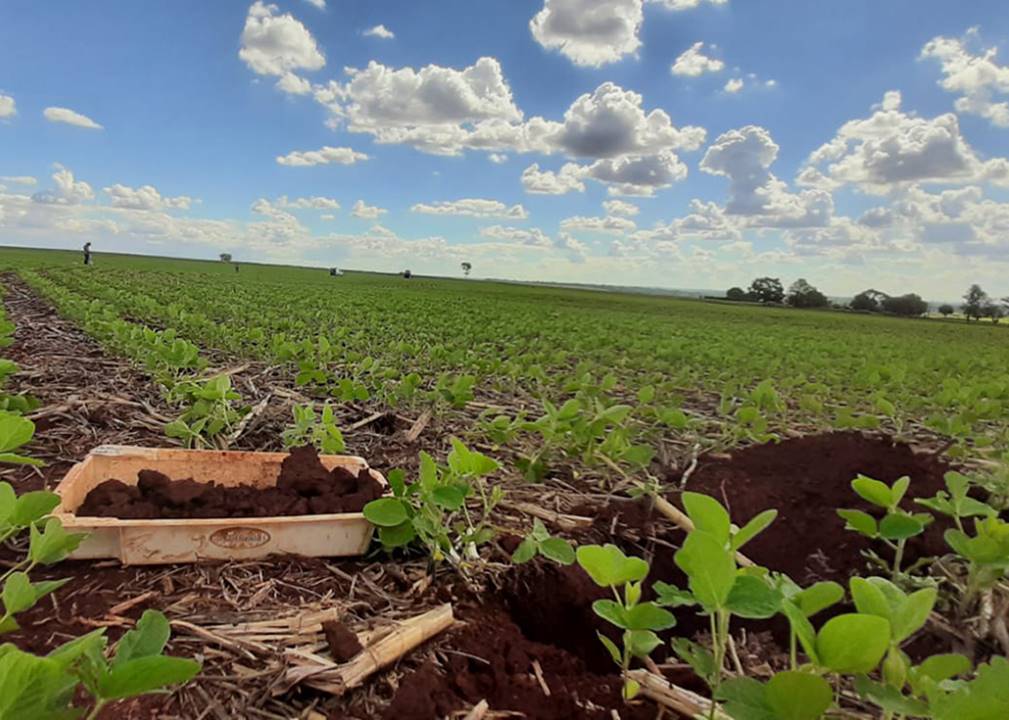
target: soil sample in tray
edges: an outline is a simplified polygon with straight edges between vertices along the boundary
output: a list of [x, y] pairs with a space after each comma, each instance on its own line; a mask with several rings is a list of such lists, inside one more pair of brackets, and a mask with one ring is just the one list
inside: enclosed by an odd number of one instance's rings
[[123, 519], [166, 519], [266, 517], [360, 512], [364, 505], [382, 495], [383, 488], [366, 467], [356, 474], [342, 467], [327, 470], [322, 464], [314, 447], [308, 446], [292, 450], [284, 460], [275, 487], [229, 486], [198, 482], [192, 478], [173, 479], [153, 469], [139, 470], [137, 485], [130, 485], [116, 479], [107, 480], [92, 489], [76, 512], [78, 517], [111, 517]]

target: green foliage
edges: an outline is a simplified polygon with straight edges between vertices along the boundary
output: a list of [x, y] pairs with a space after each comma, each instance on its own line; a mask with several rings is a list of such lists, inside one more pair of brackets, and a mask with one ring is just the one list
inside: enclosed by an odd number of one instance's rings
[[902, 561], [907, 540], [921, 534], [934, 518], [929, 513], [911, 513], [899, 507], [910, 485], [910, 478], [906, 476], [900, 478], [891, 486], [864, 475], [860, 475], [851, 482], [852, 488], [861, 498], [884, 511], [883, 517], [878, 520], [864, 511], [853, 509], [838, 509], [837, 514], [846, 521], [846, 529], [852, 530], [872, 539], [880, 540], [894, 551], [894, 557], [891, 568], [891, 578], [897, 578], [902, 572]]
[[571, 565], [575, 560], [575, 551], [571, 544], [565, 539], [551, 536], [549, 532], [541, 521], [537, 518], [531, 531], [522, 541], [513, 553], [512, 560], [515, 564], [521, 564], [527, 562], [540, 555], [561, 565]]
[[604, 546], [588, 545], [579, 547], [576, 552], [578, 564], [598, 586], [609, 589], [615, 595], [613, 600], [603, 599], [595, 601], [592, 606], [594, 613], [621, 631], [621, 644], [620, 648], [607, 636], [600, 634], [600, 639], [625, 677], [623, 694], [626, 700], [635, 697], [640, 689], [637, 682], [626, 676], [633, 658], [646, 658], [662, 643], [656, 632], [675, 626], [675, 617], [656, 602], [641, 600], [644, 579], [649, 571], [649, 564], [640, 558], [625, 555], [616, 545], [608, 544]]
[[[458, 439], [453, 438], [446, 465], [440, 467], [428, 453], [421, 451], [419, 476], [415, 482], [407, 483], [402, 470], [393, 470], [387, 477], [394, 496], [379, 499], [368, 503], [363, 510], [365, 517], [378, 527], [379, 539], [386, 550], [415, 545], [424, 548], [434, 563], [447, 559], [459, 568], [465, 561], [478, 559], [478, 547], [494, 537], [495, 531], [490, 522], [490, 514], [503, 497], [503, 491], [499, 485], [488, 488], [484, 478], [500, 469], [497, 462], [479, 452], [470, 450]], [[473, 514], [468, 510], [467, 501], [472, 498], [479, 501], [479, 513]]]
[[312, 444], [321, 454], [341, 454], [347, 451], [343, 436], [336, 422], [332, 406], [327, 402], [323, 407], [321, 413], [317, 414], [313, 404], [295, 405], [292, 410], [295, 422], [283, 431], [282, 438], [285, 449]]
[[30, 442], [34, 436], [35, 426], [33, 422], [16, 414], [0, 410], [0, 463], [14, 464], [43, 465], [40, 461], [13, 452]]
[[238, 422], [250, 411], [249, 407], [236, 405], [241, 399], [241, 395], [233, 390], [230, 376], [222, 374], [203, 381], [182, 381], [172, 389], [169, 398], [186, 408], [178, 418], [165, 426], [166, 436], [184, 441], [185, 447], [215, 447], [217, 442], [223, 439], [226, 433], [233, 431]]

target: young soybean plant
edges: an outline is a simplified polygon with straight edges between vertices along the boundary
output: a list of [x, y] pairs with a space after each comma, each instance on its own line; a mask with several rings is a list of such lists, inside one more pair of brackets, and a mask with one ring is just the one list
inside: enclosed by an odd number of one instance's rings
[[837, 514], [846, 521], [846, 529], [853, 530], [867, 537], [880, 540], [894, 551], [894, 557], [891, 568], [891, 579], [895, 579], [901, 574], [903, 557], [907, 540], [924, 532], [925, 528], [933, 521], [933, 516], [928, 513], [910, 513], [901, 509], [899, 505], [910, 485], [910, 478], [906, 476], [900, 478], [891, 486], [864, 475], [860, 475], [850, 483], [852, 488], [860, 497], [885, 511], [884, 517], [879, 521], [864, 511], [853, 509], [838, 509]]
[[91, 708], [85, 720], [97, 718], [102, 709], [111, 702], [149, 693], [186, 682], [196, 675], [202, 666], [194, 660], [162, 655], [170, 633], [169, 621], [158, 611], [146, 610], [134, 629], [121, 638], [111, 659], [106, 656], [106, 640], [103, 628], [72, 640], [45, 656], [38, 656], [24, 652], [11, 645], [0, 646], [0, 720], [36, 720], [79, 717], [83, 711], [73, 704], [78, 689], [82, 688], [91, 697]]
[[512, 562], [516, 564], [524, 564], [539, 555], [562, 565], [571, 565], [575, 560], [576, 554], [570, 543], [565, 539], [552, 536], [538, 517], [534, 522], [533, 529], [522, 541], [513, 553]]
[[628, 700], [636, 696], [640, 690], [639, 682], [626, 677], [633, 658], [645, 658], [662, 643], [655, 632], [675, 626], [675, 616], [654, 602], [641, 602], [642, 584], [649, 571], [649, 564], [641, 558], [626, 556], [616, 545], [608, 544], [604, 546], [588, 545], [579, 547], [576, 553], [578, 563], [596, 584], [612, 591], [614, 599], [597, 599], [592, 606], [596, 615], [622, 630], [622, 647], [618, 647], [614, 642], [600, 632], [598, 636], [621, 671], [624, 678], [623, 697]]

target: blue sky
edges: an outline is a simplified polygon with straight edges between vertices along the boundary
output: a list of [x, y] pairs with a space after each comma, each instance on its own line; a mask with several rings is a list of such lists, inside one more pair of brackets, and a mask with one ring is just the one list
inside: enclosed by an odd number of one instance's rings
[[951, 298], [975, 280], [997, 293], [1009, 292], [1009, 51], [1009, 18], [997, 0], [956, 3], [934, 0], [826, 0], [806, 3], [763, 0], [490, 0], [407, 2], [388, 0], [288, 0], [284, 2], [32, 3], [25, 0], [0, 6], [0, 243], [74, 248], [89, 240], [107, 250], [203, 257], [229, 252], [238, 259], [457, 274], [462, 261], [472, 262], [475, 276], [713, 288], [745, 283], [758, 274], [807, 279], [833, 295], [869, 287]]

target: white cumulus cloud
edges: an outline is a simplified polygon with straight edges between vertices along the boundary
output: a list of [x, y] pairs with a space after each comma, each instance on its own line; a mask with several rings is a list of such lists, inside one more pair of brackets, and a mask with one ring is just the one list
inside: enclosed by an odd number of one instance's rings
[[89, 129], [103, 129], [103, 126], [86, 116], [70, 109], [61, 107], [46, 107], [43, 112], [45, 119], [51, 122], [67, 124]]
[[585, 186], [583, 180], [587, 174], [586, 169], [575, 163], [567, 163], [558, 171], [541, 171], [539, 164], [535, 163], [522, 171], [521, 182], [526, 192], [533, 194], [562, 195], [573, 191], [584, 192]]
[[997, 62], [997, 46], [972, 52], [970, 46], [976, 45], [979, 33], [977, 28], [972, 28], [963, 39], [940, 36], [934, 38], [923, 47], [920, 57], [924, 59], [933, 59], [939, 62], [944, 77], [939, 81], [940, 88], [959, 95], [954, 106], [958, 112], [979, 115], [999, 127], [1009, 127], [1009, 100], [1005, 99], [1009, 94], [1009, 66]]
[[379, 24], [364, 31], [362, 35], [370, 37], [376, 37], [382, 39], [394, 39], [396, 35], [382, 24]]
[[87, 182], [75, 179], [73, 172], [59, 164], [55, 164], [52, 179], [56, 187], [52, 190], [41, 191], [32, 195], [32, 200], [37, 203], [59, 205], [76, 205], [94, 199], [94, 192], [92, 188]]
[[528, 217], [526, 209], [520, 204], [509, 206], [497, 200], [473, 198], [451, 201], [442, 201], [431, 204], [419, 203], [412, 206], [410, 211], [418, 213], [437, 215], [450, 215], [476, 217], [504, 217], [514, 219], [524, 219]]
[[726, 83], [723, 89], [725, 93], [734, 94], [740, 92], [744, 86], [744, 81], [740, 78], [731, 78]]
[[14, 117], [16, 114], [16, 104], [15, 99], [11, 96], [3, 94], [0, 94], [0, 119]]
[[698, 77], [706, 73], [717, 73], [724, 69], [725, 65], [724, 61], [709, 56], [704, 53], [704, 42], [696, 42], [679, 56], [671, 67], [671, 74], [689, 77]]
[[325, 66], [325, 58], [308, 29], [290, 13], [279, 14], [279, 7], [257, 0], [250, 6], [241, 38], [239, 57], [257, 74], [282, 77], [297, 70], [318, 70]]
[[293, 151], [283, 156], [279, 156], [275, 159], [278, 164], [293, 167], [304, 167], [328, 164], [350, 165], [370, 159], [368, 155], [348, 147], [338, 147], [324, 146], [318, 150], [306, 151]]
[[118, 184], [103, 188], [104, 193], [109, 197], [112, 206], [121, 208], [148, 211], [161, 211], [169, 209], [188, 210], [193, 202], [193, 198], [186, 196], [169, 197], [162, 195], [154, 186], [146, 185], [136, 188]]
[[558, 51], [579, 66], [599, 67], [606, 64], [615, 62], [637, 51], [641, 44], [638, 35], [643, 19], [642, 0], [545, 0], [543, 8], [530, 20], [530, 29], [535, 40], [546, 49]]
[[386, 209], [376, 206], [369, 205], [362, 200], [358, 200], [354, 205], [352, 209], [352, 215], [357, 218], [374, 220], [379, 218], [383, 214], [388, 212]]
[[869, 118], [852, 120], [842, 126], [835, 137], [812, 153], [800, 178], [804, 184], [830, 189], [845, 184], [851, 184], [868, 193], [885, 194], [896, 188], [918, 183], [973, 183], [989, 181], [996, 184], [1009, 185], [1009, 161], [1004, 158], [981, 160], [961, 134], [957, 116], [950, 112], [930, 119], [902, 111], [902, 93], [890, 90]]

